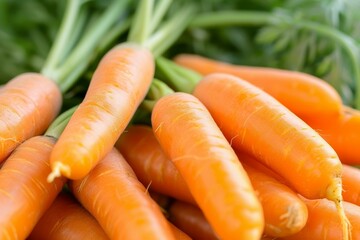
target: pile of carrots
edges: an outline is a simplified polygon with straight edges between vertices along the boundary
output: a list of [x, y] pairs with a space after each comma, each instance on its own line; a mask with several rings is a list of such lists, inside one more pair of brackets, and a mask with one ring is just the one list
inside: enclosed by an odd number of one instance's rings
[[[93, 74], [85, 96], [81, 104], [61, 113], [62, 92], [58, 82], [51, 79], [43, 73], [25, 73], [12, 79], [0, 89], [0, 240], [27, 239], [67, 239], [165, 239], [222, 239], [226, 240], [287, 239], [337, 240], [360, 239], [360, 168], [360, 153], [356, 147], [360, 139], [360, 111], [344, 105], [336, 90], [322, 80], [308, 74], [277, 69], [238, 66], [189, 54], [181, 54], [170, 60], [160, 58], [160, 45], [152, 44], [158, 37], [157, 32], [138, 38], [133, 31], [139, 23], [130, 30], [128, 41], [114, 46], [102, 57]], [[148, 95], [158, 86], [167, 86], [168, 91], [159, 91], [150, 108], [151, 125], [133, 122], [135, 114], [141, 112]], [[166, 74], [160, 85], [155, 78], [157, 71], [165, 69]], [[137, 14], [144, 13], [150, 1], [141, 1]], [[160, 1], [164, 4], [154, 10], [154, 17], [162, 15], [161, 9], [165, 9], [166, 1]], [[158, 17], [142, 19], [151, 23], [158, 22]], [[176, 83], [170, 88], [168, 82]]]

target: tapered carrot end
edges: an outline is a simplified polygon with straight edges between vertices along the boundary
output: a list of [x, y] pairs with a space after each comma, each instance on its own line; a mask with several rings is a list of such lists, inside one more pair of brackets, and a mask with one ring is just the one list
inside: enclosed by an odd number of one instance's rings
[[336, 177], [332, 183], [328, 186], [326, 194], [326, 197], [330, 200], [334, 202], [341, 221], [343, 236], [343, 240], [350, 240], [352, 239], [351, 232], [351, 225], [345, 213], [343, 205], [342, 192], [342, 182], [341, 177]]
[[65, 165], [59, 162], [57, 162], [52, 170], [52, 172], [48, 175], [47, 180], [47, 182], [51, 183], [52, 182], [57, 178], [62, 176], [62, 173], [66, 173], [65, 175], [69, 174], [70, 173], [70, 169], [68, 165]]

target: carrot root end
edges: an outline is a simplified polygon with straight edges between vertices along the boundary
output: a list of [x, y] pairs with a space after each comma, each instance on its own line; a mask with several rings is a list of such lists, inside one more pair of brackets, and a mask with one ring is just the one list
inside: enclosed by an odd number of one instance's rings
[[352, 239], [351, 232], [351, 225], [347, 217], [346, 216], [345, 211], [343, 206], [342, 191], [342, 181], [340, 176], [336, 176], [338, 177], [335, 177], [333, 182], [328, 186], [326, 194], [326, 198], [334, 202], [336, 206], [337, 211], [339, 215], [342, 227], [343, 236], [343, 240], [350, 240]]

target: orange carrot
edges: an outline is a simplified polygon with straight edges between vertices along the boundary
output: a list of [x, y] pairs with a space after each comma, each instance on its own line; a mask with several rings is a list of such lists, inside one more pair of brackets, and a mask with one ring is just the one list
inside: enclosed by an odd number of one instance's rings
[[[303, 240], [307, 239], [316, 240], [337, 240], [342, 239], [341, 221], [334, 206], [332, 202], [326, 199], [313, 200], [303, 199], [306, 204], [308, 208], [309, 215], [308, 220], [305, 227], [299, 232], [291, 236], [280, 239], [293, 240]], [[344, 202], [344, 206], [345, 212], [349, 220], [352, 227], [351, 230], [352, 239], [356, 240], [360, 239], [360, 207], [356, 205], [346, 202]]]
[[310, 127], [275, 99], [265, 92], [253, 85], [237, 77], [227, 74], [210, 74], [199, 82], [193, 94], [202, 101], [233, 147], [238, 150], [250, 154], [287, 180], [291, 187], [304, 196], [311, 199], [327, 198], [335, 202], [343, 219], [344, 239], [348, 239], [346, 219], [342, 207], [342, 184], [341, 179], [342, 165], [334, 150]]
[[292, 71], [270, 68], [259, 67], [241, 66], [233, 65], [226, 63], [205, 58], [200, 56], [187, 54], [182, 54], [175, 57], [175, 62], [183, 66], [194, 70], [204, 75], [212, 73], [225, 73], [234, 75], [243, 79], [251, 83], [267, 92], [292, 111], [300, 116], [311, 116], [315, 114], [332, 116], [339, 115], [342, 102], [340, 96], [333, 87], [324, 81], [313, 76], [304, 73]]
[[171, 160], [166, 156], [156, 138], [151, 128], [144, 125], [137, 125], [139, 126], [132, 125], [120, 137], [116, 145], [136, 174], [137, 176], [144, 186], [149, 186], [149, 188], [160, 193], [171, 196], [177, 199], [183, 200], [191, 203], [195, 202], [183, 178]]
[[171, 229], [173, 233], [176, 240], [190, 240], [193, 238], [191, 238], [185, 233], [170, 222], [168, 222]]
[[78, 240], [82, 239], [91, 240], [107, 240], [109, 239], [96, 220], [78, 203], [70, 195], [62, 192], [55, 200], [49, 209], [45, 213], [36, 225], [27, 240], [39, 240], [43, 239], [52, 240]]
[[269, 236], [280, 237], [288, 236], [300, 231], [305, 226], [307, 219], [307, 215], [308, 215], [306, 206], [297, 195], [295, 192], [285, 185], [268, 175], [253, 167], [242, 162], [242, 164], [249, 177], [263, 208], [265, 221], [265, 228], [264, 233]]
[[360, 169], [347, 165], [343, 165], [342, 181], [343, 183], [343, 193], [342, 191], [344, 201], [350, 202], [352, 203], [360, 206]]
[[320, 134], [332, 147], [336, 152], [343, 163], [352, 165], [355, 164], [360, 164], [360, 151], [358, 151], [358, 145], [360, 141], [360, 112], [347, 107], [343, 107], [343, 112], [341, 116], [337, 117], [329, 118], [320, 117], [312, 116], [314, 117], [305, 118], [304, 121], [306, 122]]
[[152, 80], [154, 72], [154, 62], [151, 53], [147, 50], [137, 45], [128, 43], [116, 46], [105, 55], [98, 66], [92, 78], [89, 88], [83, 101], [75, 112], [55, 146], [51, 156], [51, 163], [52, 173], [49, 177], [49, 182], [58, 176], [63, 175], [71, 179], [79, 179], [84, 177], [96, 164], [101, 159], [111, 150], [116, 141], [131, 119], [137, 108], [145, 96]]
[[179, 228], [189, 235], [192, 239], [197, 240], [205, 239], [208, 240], [214, 240], [218, 239], [209, 223], [202, 212], [199, 208], [191, 204], [179, 201], [175, 201], [170, 207], [168, 211], [169, 211], [169, 218], [172, 223]]
[[207, 110], [195, 96], [184, 93], [175, 93], [161, 98], [155, 105], [152, 114], [152, 123], [155, 134], [162, 148], [171, 159], [185, 180], [194, 198], [218, 236], [222, 239], [260, 239], [264, 226], [262, 209], [249, 180], [236, 155]]
[[16, 149], [6, 160], [0, 172], [0, 239], [25, 239], [30, 233], [38, 221], [44, 213], [50, 206], [60, 191], [65, 182], [65, 178], [60, 178], [49, 184], [46, 179], [51, 170], [49, 164], [49, 157], [55, 141], [53, 137], [37, 136], [27, 140], [19, 146]]
[[37, 135], [42, 134], [59, 112], [62, 102], [62, 98], [60, 90], [54, 82], [40, 74], [32, 73], [25, 73], [16, 77], [3, 86], [0, 95], [0, 117], [1, 121], [0, 126], [0, 162], [4, 160], [17, 146], [30, 137]]
[[88, 211], [94, 216], [111, 239], [145, 239], [149, 240], [154, 239], [158, 240], [165, 239], [169, 240], [174, 238], [170, 228], [160, 209], [147, 193], [145, 188], [137, 179], [135, 174], [120, 153], [115, 148], [104, 158], [97, 165], [85, 178], [70, 182], [70, 188], [75, 196]]

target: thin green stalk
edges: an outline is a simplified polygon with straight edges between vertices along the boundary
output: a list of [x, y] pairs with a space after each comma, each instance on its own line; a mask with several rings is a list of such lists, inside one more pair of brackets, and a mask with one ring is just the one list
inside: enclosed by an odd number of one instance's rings
[[196, 9], [194, 5], [189, 5], [184, 7], [180, 10], [158, 30], [145, 42], [145, 46], [152, 50], [153, 54], [155, 57], [159, 56], [169, 48], [178, 38], [183, 32], [191, 21], [195, 14]]
[[87, 35], [86, 33], [86, 38], [82, 38], [78, 44], [76, 48], [71, 54], [65, 63], [56, 71], [55, 75], [58, 82], [60, 86], [61, 86], [68, 75], [70, 75], [84, 59], [90, 58], [94, 50], [98, 44], [100, 39], [105, 35], [114, 24], [117, 19], [125, 12], [125, 6], [128, 1], [120, 0], [115, 0], [108, 7], [106, 11], [100, 18], [100, 19]]
[[150, 33], [150, 28], [149, 28], [152, 16], [152, 12], [154, 7], [154, 0], [141, 0], [136, 10], [135, 16], [133, 20], [133, 24], [130, 29], [130, 31], [128, 37], [128, 41], [136, 43], [141, 44], [147, 39]]
[[[52, 73], [54, 69], [59, 62], [60, 57], [64, 50], [73, 31], [73, 28], [80, 10], [81, 5], [82, 1], [80, 0], [68, 0], [66, 9], [65, 14], [58, 33], [54, 43], [50, 51], [47, 59], [41, 71], [41, 73], [49, 77], [52, 77]], [[57, 79], [52, 79], [55, 81]]]
[[152, 34], [155, 30], [165, 15], [171, 4], [173, 0], [158, 0], [161, 2], [159, 3], [158, 3], [155, 10], [154, 11], [153, 16], [151, 20], [149, 30], [150, 34]]
[[114, 30], [112, 31], [103, 38], [99, 45], [98, 50], [100, 52], [102, 52], [107, 48], [120, 36], [127, 31], [130, 27], [132, 20], [133, 19], [129, 18], [112, 28], [114, 28]]
[[75, 69], [64, 78], [60, 86], [59, 85], [61, 92], [66, 93], [73, 85], [80, 76], [85, 72], [87, 68], [90, 64], [92, 59], [91, 57], [87, 57], [81, 62], [77, 65]]
[[84, 72], [91, 62], [96, 56], [98, 52], [102, 52], [107, 48], [108, 48], [113, 41], [122, 34], [129, 28], [131, 20], [129, 19], [123, 22], [122, 22], [114, 27], [116, 29], [115, 30], [109, 33], [99, 44], [99, 46], [93, 54], [93, 55], [85, 59], [78, 65], [76, 69], [69, 74], [63, 81], [60, 87], [60, 88], [62, 92], [66, 92], [72, 87], [74, 83], [81, 75]]
[[210, 12], [201, 14], [195, 17], [190, 24], [189, 28], [205, 28], [233, 26], [259, 26], [264, 25], [276, 20], [273, 14], [268, 12], [252, 11], [222, 11], [218, 12]]
[[50, 136], [56, 138], [58, 138], [61, 134], [68, 123], [71, 117], [75, 111], [78, 107], [78, 105], [69, 109], [56, 118], [46, 131], [44, 135], [46, 136]]
[[82, 32], [85, 27], [86, 23], [88, 19], [88, 11], [86, 11], [83, 9], [81, 9], [79, 13], [79, 15], [74, 27], [71, 35], [67, 42], [67, 43], [59, 57], [59, 62], [63, 62], [69, 54], [76, 44], [82, 34]]
[[191, 70], [178, 65], [175, 63], [167, 59], [159, 56], [156, 60], [156, 65], [157, 69], [163, 77], [161, 79], [173, 89], [176, 91], [184, 92], [188, 93], [192, 93], [196, 85], [200, 80], [202, 76], [194, 71]]
[[169, 94], [174, 93], [174, 90], [173, 90], [165, 83], [159, 80], [154, 78], [151, 84], [145, 100], [141, 103], [141, 107], [146, 110], [150, 112], [151, 112], [154, 106], [159, 99]]
[[[321, 24], [304, 20], [296, 21], [291, 18], [287, 19], [287, 23], [295, 27], [306, 30], [315, 32], [325, 38], [333, 40], [336, 43], [341, 46], [344, 51], [349, 57], [349, 61], [352, 67], [355, 81], [355, 102], [354, 104], [356, 108], [360, 109], [360, 55], [359, 46], [352, 38], [338, 30], [328, 26]], [[277, 18], [273, 13], [250, 11], [224, 11], [220, 12], [205, 13], [198, 16], [191, 22], [190, 27], [206, 28], [215, 27], [238, 26], [259, 26], [278, 22]]]

